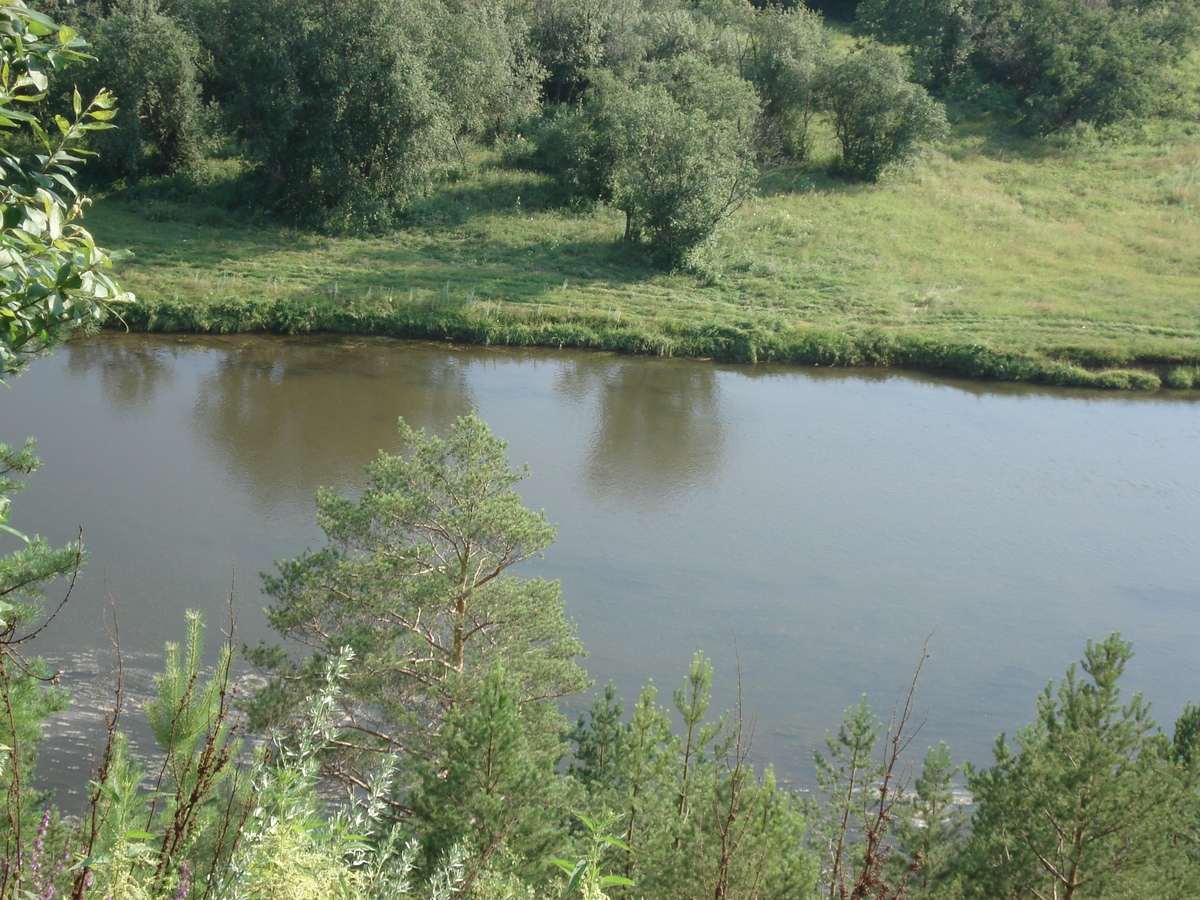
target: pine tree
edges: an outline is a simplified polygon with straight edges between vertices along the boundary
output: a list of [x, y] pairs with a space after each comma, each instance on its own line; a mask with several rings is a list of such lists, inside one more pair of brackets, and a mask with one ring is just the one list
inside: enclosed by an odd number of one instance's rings
[[928, 749], [920, 774], [898, 806], [898, 814], [894, 829], [897, 847], [902, 852], [891, 863], [893, 881], [898, 882], [907, 876], [910, 895], [917, 898], [931, 898], [952, 895], [955, 889], [954, 872], [966, 833], [966, 810], [954, 799], [953, 780], [960, 768], [953, 764], [950, 748], [943, 742], [937, 747]]
[[352, 786], [365, 786], [381, 751], [431, 755], [430, 744], [450, 711], [470, 699], [496, 666], [504, 667], [528, 739], [545, 747], [557, 747], [564, 726], [557, 710], [541, 701], [581, 691], [585, 676], [575, 659], [583, 652], [564, 613], [559, 584], [536, 579], [523, 581], [509, 574], [509, 568], [538, 553], [553, 540], [554, 530], [542, 513], [525, 509], [513, 487], [526, 473], [510, 470], [503, 445], [476, 416], [460, 417], [443, 439], [399, 426], [409, 451], [400, 455], [383, 454], [367, 469], [371, 484], [357, 501], [323, 489], [318, 495], [318, 520], [328, 537], [327, 547], [278, 564], [280, 575], [265, 577], [267, 592], [275, 599], [268, 621], [285, 637], [310, 651], [308, 657], [290, 661], [284, 649], [259, 646], [250, 656], [277, 676], [251, 705], [253, 728], [285, 723], [302, 706], [304, 697], [320, 683], [325, 660], [350, 646], [356, 659], [344, 682], [342, 732], [334, 741], [338, 758], [329, 760], [329, 772]]
[[545, 862], [563, 819], [563, 787], [554, 771], [565, 746], [549, 749], [532, 746], [526, 737], [517, 698], [503, 667], [497, 667], [477, 686], [472, 696], [449, 712], [435, 743], [436, 752], [418, 763], [419, 788], [411, 799], [415, 826], [430, 872], [458, 845], [466, 851], [471, 862], [468, 882], [497, 854], [505, 851], [521, 874], [533, 880], [547, 875]]
[[875, 790], [884, 768], [874, 756], [881, 726], [864, 694], [858, 704], [845, 711], [844, 720], [836, 735], [826, 732], [826, 753], [814, 752], [817, 786], [826, 796], [821, 815], [813, 824], [812, 841], [822, 858], [823, 880], [831, 900], [843, 889], [858, 864], [856, 853], [858, 840], [868, 827]]
[[758, 772], [749, 763], [754, 725], [727, 713], [714, 720], [706, 719], [711, 700], [712, 664], [701, 654], [696, 655], [680, 690], [673, 692], [673, 704], [683, 721], [682, 737], [672, 732], [670, 713], [656, 703], [657, 691], [652, 683], [644, 688], [627, 722], [621, 722], [621, 706], [611, 686], [593, 705], [588, 722], [582, 716], [571, 737], [578, 747], [572, 773], [585, 786], [590, 809], [601, 818], [616, 813], [624, 852], [611, 850], [604, 868], [634, 882], [637, 887], [629, 896], [662, 897], [775, 897], [808, 896], [817, 875], [813, 858], [802, 850], [807, 819], [795, 794], [776, 785], [771, 769]]
[[1158, 729], [1139, 693], [1123, 703], [1118, 682], [1132, 654], [1131, 645], [1116, 634], [1088, 646], [1083, 661], [1070, 667], [1056, 692], [1050, 684], [1039, 697], [1037, 721], [1017, 732], [1017, 752], [1009, 748], [1002, 734], [996, 743], [994, 766], [982, 771], [969, 770], [969, 786], [978, 805], [965, 855], [964, 890], [967, 897], [994, 900], [1036, 897], [1063, 900], [1130, 897], [1189, 898], [1200, 896], [1200, 872], [1179, 834], [1194, 810], [1197, 782], [1194, 768], [1180, 761], [1169, 738]]

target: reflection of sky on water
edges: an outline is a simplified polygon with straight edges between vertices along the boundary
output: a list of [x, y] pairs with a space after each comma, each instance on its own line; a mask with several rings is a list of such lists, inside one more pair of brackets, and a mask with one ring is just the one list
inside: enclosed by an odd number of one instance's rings
[[1032, 718], [1036, 693], [1082, 653], [1085, 640], [1119, 629], [1136, 642], [1129, 687], [1144, 690], [1167, 725], [1200, 682], [1200, 568], [1193, 553], [1200, 537], [1200, 403], [935, 381], [880, 372], [840, 373], [541, 351], [512, 352], [374, 340], [107, 336], [39, 362], [0, 396], [0, 438], [12, 443], [36, 433], [47, 466], [14, 504], [14, 524], [64, 542], [81, 522], [92, 556], [70, 613], [43, 646], [70, 657], [97, 648], [109, 593], [117, 603], [129, 652], [153, 653], [181, 634], [184, 608], [205, 608], [215, 629], [232, 582], [239, 597], [241, 639], [271, 638], [259, 609], [258, 572], [323, 540], [313, 520], [312, 495], [319, 484], [353, 493], [380, 446], [394, 450], [396, 418], [440, 432], [454, 417], [474, 408], [507, 441], [512, 462], [532, 466], [520, 493], [559, 525], [559, 542], [527, 570], [562, 580], [568, 607], [591, 654], [584, 663], [600, 685], [612, 678], [627, 698], [654, 677], [666, 702], [697, 648], [715, 657], [721, 708], [734, 702], [736, 640], [746, 708], [759, 708], [757, 749], [791, 776], [807, 781], [811, 750], [864, 691], [884, 715], [909, 677], [925, 636], [936, 627], [918, 701], [931, 715], [921, 741], [947, 740], [958, 754], [984, 763], [993, 739]]

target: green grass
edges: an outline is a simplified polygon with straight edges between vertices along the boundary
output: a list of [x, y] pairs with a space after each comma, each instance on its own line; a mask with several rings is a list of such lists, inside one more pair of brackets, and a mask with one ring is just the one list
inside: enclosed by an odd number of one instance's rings
[[547, 180], [482, 159], [476, 176], [448, 186], [412, 213], [410, 225], [384, 238], [328, 238], [240, 217], [162, 188], [129, 190], [97, 202], [86, 220], [103, 244], [135, 251], [118, 273], [140, 299], [122, 314], [133, 329], [322, 331], [327, 330], [444, 337], [473, 342], [576, 346], [733, 360], [934, 367], [979, 377], [1124, 388], [1193, 385], [1200, 360], [1200, 125], [1192, 120], [1168, 120], [1121, 142], [1036, 143], [975, 122], [963, 123], [916, 167], [880, 185], [846, 184], [803, 169], [773, 171], [764, 178], [761, 196], [744, 207], [722, 237], [704, 276], [655, 272], [638, 252], [621, 244], [623, 214], [606, 208], [582, 212], [559, 209]]

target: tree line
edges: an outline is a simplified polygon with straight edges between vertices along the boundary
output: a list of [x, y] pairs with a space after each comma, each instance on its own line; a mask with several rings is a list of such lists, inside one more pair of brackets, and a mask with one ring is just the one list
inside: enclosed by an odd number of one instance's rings
[[1001, 113], [1041, 133], [1085, 123], [1104, 126], [1152, 111], [1163, 99], [1163, 71], [1191, 45], [1198, 24], [1194, 4], [1184, 0], [902, 0], [866, 0], [857, 7], [854, 48], [839, 47], [823, 16], [801, 5], [752, 5], [744, 0], [361, 0], [336, 6], [304, 0], [53, 0], [51, 10], [87, 34], [97, 59], [78, 74], [84, 94], [110, 88], [123, 109], [120, 129], [94, 137], [104, 178], [117, 179], [193, 170], [213, 154], [239, 161], [247, 178], [235, 200], [299, 223], [337, 233], [395, 228], [412, 205], [449, 179], [464, 178], [473, 146], [499, 145], [510, 162], [554, 175], [564, 203], [608, 203], [625, 213], [624, 239], [645, 245], [658, 264], [686, 266], [755, 187], [765, 166], [812, 160], [814, 123], [832, 133], [838, 152], [827, 168], [844, 178], [874, 180], [946, 132], [945, 99]]

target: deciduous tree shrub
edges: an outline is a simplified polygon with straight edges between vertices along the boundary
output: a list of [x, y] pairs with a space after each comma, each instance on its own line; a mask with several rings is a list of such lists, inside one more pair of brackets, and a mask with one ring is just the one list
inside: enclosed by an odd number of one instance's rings
[[1200, 12], [1191, 0], [1167, 0], [1093, 3], [1087, 0], [995, 0], [979, 53], [979, 67], [985, 78], [995, 78], [1012, 89], [1022, 103], [1022, 118], [1032, 130], [1046, 134], [1084, 121], [1100, 127], [1147, 113], [1158, 91], [1163, 68], [1188, 48], [1200, 22]]
[[856, 31], [874, 36], [887, 43], [907, 45], [912, 62], [915, 80], [931, 88], [945, 87], [962, 73], [977, 45], [988, 9], [988, 0], [865, 0], [857, 6], [855, 20]]
[[926, 90], [910, 81], [905, 63], [894, 51], [878, 48], [867, 48], [848, 55], [828, 69], [824, 90], [841, 153], [834, 170], [848, 177], [873, 181], [878, 179], [887, 167], [903, 163], [913, 158], [923, 145], [942, 136], [947, 127], [944, 109]]
[[606, 200], [626, 214], [625, 241], [646, 244], [655, 263], [672, 269], [692, 263], [723, 223], [749, 195], [757, 181], [753, 144], [760, 108], [752, 87], [737, 75], [692, 55], [647, 65], [632, 83], [603, 71], [597, 72], [580, 111], [562, 113], [540, 134], [542, 159], [557, 161], [567, 191], [591, 200]]
[[331, 231], [356, 231], [389, 228], [408, 203], [426, 194], [451, 161], [455, 128], [448, 99], [438, 87], [437, 71], [429, 57], [434, 41], [431, 16], [418, 0], [359, 0], [335, 5], [309, 0], [232, 0], [223, 21], [227, 39], [216, 62], [228, 91], [225, 103], [233, 127], [260, 173], [259, 190], [274, 209]]
[[201, 49], [198, 41], [175, 20], [161, 13], [153, 0], [124, 0], [92, 27], [89, 33], [97, 59], [84, 69], [84, 92], [90, 94], [104, 87], [113, 91], [121, 108], [118, 128], [95, 135], [92, 146], [98, 151], [100, 171], [118, 177], [150, 173], [174, 172], [196, 166], [210, 148], [215, 122], [205, 113], [197, 64]]
[[807, 159], [811, 151], [810, 125], [822, 106], [821, 85], [834, 59], [830, 33], [817, 14], [802, 7], [789, 9], [771, 5], [754, 16], [750, 36], [750, 47], [744, 63], [745, 76], [756, 86], [763, 105], [763, 113], [770, 126], [768, 141], [786, 156], [799, 161]]
[[1190, 47], [1200, 24], [1200, 12], [1192, 0], [918, 0], [866, 0], [858, 6], [856, 25], [862, 31], [887, 42], [907, 44], [917, 79], [934, 88], [945, 88], [958, 79], [977, 78], [1010, 91], [1017, 101], [1018, 115], [1030, 130], [1045, 134], [1083, 122], [1102, 127], [1149, 112], [1162, 87], [1162, 71]]

